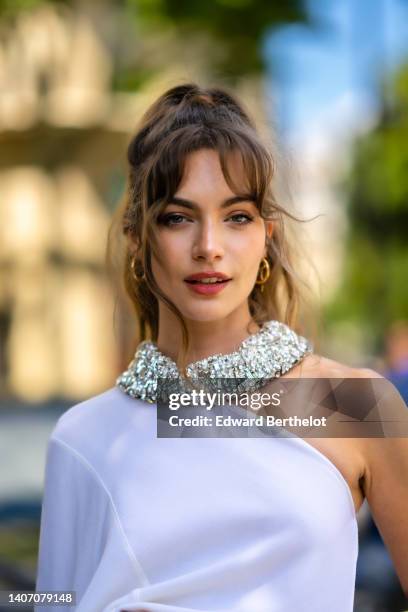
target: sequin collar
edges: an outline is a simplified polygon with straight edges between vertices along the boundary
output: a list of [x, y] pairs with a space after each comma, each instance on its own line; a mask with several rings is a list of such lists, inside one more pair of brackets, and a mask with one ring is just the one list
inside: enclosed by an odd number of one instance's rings
[[275, 378], [287, 372], [308, 353], [312, 352], [313, 346], [307, 339], [299, 335], [286, 325], [276, 320], [272, 320], [263, 324], [259, 330], [241, 342], [236, 351], [226, 354], [215, 354], [190, 364], [186, 368], [187, 378], [182, 376], [175, 362], [160, 351], [154, 342], [145, 340], [138, 345], [134, 357], [124, 372], [120, 374], [116, 380], [116, 385], [129, 396], [153, 403], [157, 402], [158, 379], [170, 379], [183, 387], [188, 388], [192, 381], [204, 381], [218, 383], [223, 379], [228, 381], [229, 390], [239, 391], [260, 388], [265, 384], [264, 379]]

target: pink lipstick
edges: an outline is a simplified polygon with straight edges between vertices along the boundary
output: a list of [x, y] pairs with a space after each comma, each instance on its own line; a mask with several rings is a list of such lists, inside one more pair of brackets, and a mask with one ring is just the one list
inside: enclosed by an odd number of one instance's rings
[[218, 294], [232, 279], [220, 272], [210, 271], [205, 271], [188, 276], [185, 280], [191, 290], [202, 295], [211, 295]]

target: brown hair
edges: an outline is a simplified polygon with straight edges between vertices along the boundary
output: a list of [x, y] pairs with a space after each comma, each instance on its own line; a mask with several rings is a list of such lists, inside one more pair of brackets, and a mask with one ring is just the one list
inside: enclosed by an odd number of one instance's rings
[[221, 167], [226, 181], [232, 190], [237, 192], [229, 167], [230, 154], [234, 152], [240, 155], [249, 185], [250, 192], [263, 218], [276, 221], [272, 236], [267, 242], [267, 258], [270, 265], [271, 273], [262, 293], [259, 285], [255, 285], [249, 297], [249, 309], [254, 321], [260, 325], [270, 319], [280, 320], [299, 332], [299, 308], [301, 300], [300, 286], [303, 282], [295, 272], [285, 231], [285, 217], [302, 222], [276, 202], [272, 188], [275, 166], [272, 153], [262, 141], [251, 118], [234, 96], [223, 88], [214, 87], [202, 88], [195, 84], [182, 84], [168, 90], [153, 103], [142, 118], [137, 131], [129, 143], [127, 154], [129, 172], [125, 199], [116, 211], [108, 234], [107, 262], [111, 270], [115, 253], [113, 240], [115, 232], [119, 232], [139, 245], [134, 271], [139, 278], [144, 272], [145, 278], [137, 282], [130, 267], [135, 251], [128, 240], [120, 263], [122, 281], [138, 318], [140, 341], [148, 338], [156, 342], [158, 334], [158, 299], [162, 300], [180, 321], [183, 337], [182, 355], [180, 362], [184, 368], [184, 357], [189, 345], [188, 332], [181, 313], [160, 290], [152, 274], [151, 261], [152, 252], [160, 262], [160, 249], [155, 236], [154, 227], [167, 202], [175, 193], [182, 178], [185, 160], [189, 153], [205, 148], [216, 150], [219, 154]]

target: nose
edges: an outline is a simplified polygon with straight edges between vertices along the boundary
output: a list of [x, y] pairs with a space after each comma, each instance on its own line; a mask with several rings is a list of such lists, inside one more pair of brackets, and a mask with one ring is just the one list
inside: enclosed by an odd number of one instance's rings
[[192, 251], [193, 259], [198, 260], [213, 261], [213, 260], [222, 258], [224, 254], [224, 249], [221, 232], [220, 228], [217, 228], [215, 222], [211, 221], [207, 221], [198, 225], [196, 237], [195, 235]]

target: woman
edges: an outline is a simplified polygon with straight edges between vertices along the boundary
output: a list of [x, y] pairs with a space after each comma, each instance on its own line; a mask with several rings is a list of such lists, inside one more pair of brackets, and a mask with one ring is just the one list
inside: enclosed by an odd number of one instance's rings
[[314, 354], [311, 343], [293, 329], [298, 326], [299, 290], [284, 229], [286, 218], [292, 216], [272, 198], [273, 161], [244, 108], [226, 91], [189, 84], [171, 88], [150, 107], [129, 146], [129, 198], [118, 214], [127, 245], [124, 267], [125, 287], [136, 309], [143, 341], [113, 388], [71, 408], [59, 419], [49, 442], [42, 516], [37, 590], [76, 590], [77, 612], [184, 612], [217, 610], [241, 612], [345, 612], [353, 610], [355, 570], [358, 547], [356, 513], [366, 496], [404, 587], [408, 591], [408, 447], [406, 439], [269, 437], [161, 438], [156, 436], [159, 375], [185, 382], [199, 375], [249, 379], [304, 378], [381, 378], [374, 370], [355, 369]]

